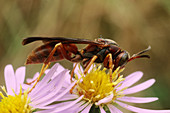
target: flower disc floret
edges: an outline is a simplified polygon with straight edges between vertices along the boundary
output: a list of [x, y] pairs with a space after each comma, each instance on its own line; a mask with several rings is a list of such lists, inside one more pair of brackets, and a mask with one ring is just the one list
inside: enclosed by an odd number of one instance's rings
[[118, 76], [120, 72], [119, 68], [115, 71], [116, 72], [112, 74], [112, 82], [110, 82], [110, 74], [108, 73], [106, 73], [106, 68], [102, 69], [100, 69], [100, 67], [98, 68], [94, 68], [88, 73], [87, 74], [84, 78], [83, 76], [82, 82], [79, 83], [77, 87], [77, 91], [80, 96], [83, 95], [84, 95], [84, 99], [92, 102], [93, 103], [97, 102], [102, 99], [112, 94], [115, 95], [117, 95], [116, 91], [115, 86], [116, 85], [122, 81], [123, 81], [122, 76]]
[[0, 103], [0, 107], [1, 113], [32, 113], [31, 107], [29, 105], [30, 99], [29, 101], [27, 93], [26, 91], [23, 95], [21, 90], [20, 93], [17, 95], [16, 93], [13, 97], [12, 95], [4, 96], [1, 92], [1, 96], [2, 98]]

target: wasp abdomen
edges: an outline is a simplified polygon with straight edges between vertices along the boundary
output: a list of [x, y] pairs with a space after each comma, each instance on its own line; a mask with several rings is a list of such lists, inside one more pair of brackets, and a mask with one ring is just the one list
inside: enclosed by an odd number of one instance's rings
[[[27, 59], [26, 65], [27, 64], [34, 64], [41, 63], [45, 62], [45, 61], [53, 49], [55, 45], [50, 44], [52, 45], [46, 44], [44, 45], [43, 45], [39, 47], [33, 51], [32, 52]], [[62, 55], [60, 47], [59, 49], [58, 47], [51, 59], [50, 62], [52, 62], [64, 59], [63, 55]]]

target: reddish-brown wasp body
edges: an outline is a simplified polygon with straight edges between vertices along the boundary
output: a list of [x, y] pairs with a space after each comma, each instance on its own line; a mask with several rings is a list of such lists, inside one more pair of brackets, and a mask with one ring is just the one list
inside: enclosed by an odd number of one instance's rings
[[[130, 57], [127, 51], [121, 49], [113, 40], [108, 39], [98, 38], [97, 40], [93, 41], [88, 40], [84, 39], [75, 39], [71, 38], [55, 37], [51, 38], [35, 37], [29, 37], [25, 39], [24, 39], [22, 43], [24, 45], [25, 45], [32, 42], [40, 40], [44, 42], [44, 44], [36, 49], [28, 56], [26, 64], [30, 64], [43, 63], [47, 64], [48, 62], [52, 62], [60, 60], [66, 59], [72, 62], [83, 62], [84, 68], [86, 68], [89, 63], [94, 56], [98, 56], [97, 57], [94, 61], [96, 63], [103, 63], [104, 65], [104, 67], [109, 68], [109, 57], [112, 57], [112, 64], [114, 64], [113, 72], [118, 66], [122, 67], [128, 62], [132, 60], [132, 59], [144, 57], [150, 58], [149, 57], [148, 55], [139, 55], [149, 50], [151, 48], [148, 48]], [[84, 49], [78, 50], [77, 46], [74, 44], [88, 44]], [[53, 55], [49, 56], [51, 52], [54, 48], [56, 44], [60, 44], [56, 47], [55, 53], [54, 51]], [[108, 55], [110, 54], [111, 56]]]
[[[33, 91], [32, 90], [36, 85], [45, 70], [49, 66], [50, 62], [66, 59], [72, 62], [76, 62], [77, 63], [82, 62], [85, 69], [83, 74], [86, 74], [91, 65], [95, 62], [96, 63], [103, 63], [104, 67], [108, 68], [109, 70], [110, 76], [110, 80], [112, 83], [112, 72], [118, 67], [122, 68], [123, 67], [124, 67], [126, 63], [134, 59], [144, 57], [149, 58], [149, 56], [147, 55], [140, 55], [143, 53], [149, 50], [150, 46], [146, 49], [136, 54], [134, 54], [131, 58], [129, 55], [126, 51], [121, 49], [113, 40], [107, 39], [99, 38], [94, 41], [92, 41], [84, 39], [74, 39], [72, 38], [54, 37], [49, 38], [45, 37], [29, 37], [25, 39], [24, 39], [22, 43], [24, 45], [36, 41], [42, 41], [44, 44], [32, 51], [32, 52], [28, 57], [26, 63], [26, 64], [30, 64], [43, 63], [43, 64], [39, 77], [38, 77], [36, 82], [32, 88], [29, 92]], [[76, 44], [89, 44], [83, 49], [78, 50]], [[71, 73], [71, 81], [73, 76], [75, 67], [74, 67]], [[71, 92], [74, 87], [69, 91]], [[35, 82], [34, 80], [33, 82], [27, 84], [29, 84]]]

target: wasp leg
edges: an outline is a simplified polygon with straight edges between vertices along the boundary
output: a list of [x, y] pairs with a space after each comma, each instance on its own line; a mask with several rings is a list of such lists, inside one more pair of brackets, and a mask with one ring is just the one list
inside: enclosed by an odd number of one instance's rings
[[71, 76], [70, 81], [73, 82], [72, 80], [74, 73], [74, 71], [78, 63], [76, 63], [71, 72]]
[[112, 58], [112, 54], [110, 53], [105, 57], [104, 62], [105, 63], [103, 63], [106, 68], [109, 61], [109, 70], [110, 78], [110, 82], [112, 82], [112, 71], [113, 65]]
[[49, 63], [55, 53], [58, 47], [61, 49], [61, 52], [63, 56], [67, 59], [72, 59], [68, 56], [70, 55], [67, 55], [66, 51], [63, 47], [62, 43], [59, 43], [55, 45], [53, 49], [50, 53], [46, 60], [45, 59], [44, 64], [48, 64], [48, 61]]
[[30, 82], [25, 83], [28, 85], [30, 85], [36, 81], [37, 81], [37, 77], [36, 79]]
[[93, 56], [91, 60], [89, 62], [87, 66], [84, 71], [84, 74], [86, 74], [91, 66], [97, 58], [96, 54], [95, 56]]
[[95, 57], [94, 55], [85, 69], [83, 74], [77, 81], [74, 86], [70, 89], [70, 92], [72, 95], [73, 91], [73, 90], [75, 87], [83, 77], [88, 71], [91, 66], [97, 58], [96, 54]]
[[41, 77], [44, 73], [45, 70], [49, 67], [50, 63], [50, 62], [47, 64], [43, 64], [43, 66], [42, 67], [39, 75], [34, 81], [36, 80], [35, 84], [33, 86], [28, 92], [28, 94], [33, 90], [39, 81]]
[[[43, 65], [40, 72], [42, 72], [42, 75], [49, 66], [50, 65], [50, 62], [46, 65], [46, 68], [44, 64]], [[39, 79], [42, 77], [40, 75], [36, 79], [30, 82], [26, 83], [27, 85], [31, 85], [33, 83], [37, 81], [39, 82]], [[43, 70], [44, 70], [44, 71]], [[40, 74], [41, 74], [41, 73]]]
[[[61, 49], [61, 53], [63, 54], [67, 53], [66, 52], [62, 45], [62, 43], [57, 43], [59, 44], [56, 44], [52, 51], [50, 53], [46, 60], [44, 62], [39, 75], [36, 80], [35, 84], [33, 86], [28, 92], [29, 93], [33, 90], [39, 81], [41, 77], [44, 73], [47, 68], [48, 68], [50, 64], [50, 60], [51, 60], [54, 54], [58, 47], [62, 48]], [[63, 56], [68, 56], [66, 55], [65, 55]], [[63, 53], [64, 51], [65, 53]]]

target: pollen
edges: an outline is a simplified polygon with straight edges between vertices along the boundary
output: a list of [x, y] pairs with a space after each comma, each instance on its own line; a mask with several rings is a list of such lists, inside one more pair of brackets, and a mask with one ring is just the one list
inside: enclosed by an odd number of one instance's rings
[[117, 95], [119, 95], [116, 91], [116, 87], [119, 86], [119, 83], [124, 80], [123, 76], [120, 76], [120, 72], [124, 71], [118, 67], [112, 74], [112, 82], [110, 82], [110, 74], [106, 72], [107, 69], [105, 68], [101, 69], [101, 67], [99, 67], [95, 66], [92, 70], [83, 77], [81, 82], [78, 83], [77, 87], [77, 91], [79, 95], [84, 95], [84, 99], [89, 101], [93, 103], [97, 102], [102, 99], [112, 94], [114, 95], [113, 100], [115, 99]]
[[29, 105], [29, 101], [28, 96], [26, 92], [25, 91], [23, 95], [21, 90], [19, 94], [15, 94], [14, 96], [5, 94], [8, 96], [3, 95], [1, 91], [0, 94], [0, 95], [2, 98], [0, 102], [0, 111], [1, 111], [0, 113], [32, 113], [31, 108]]

